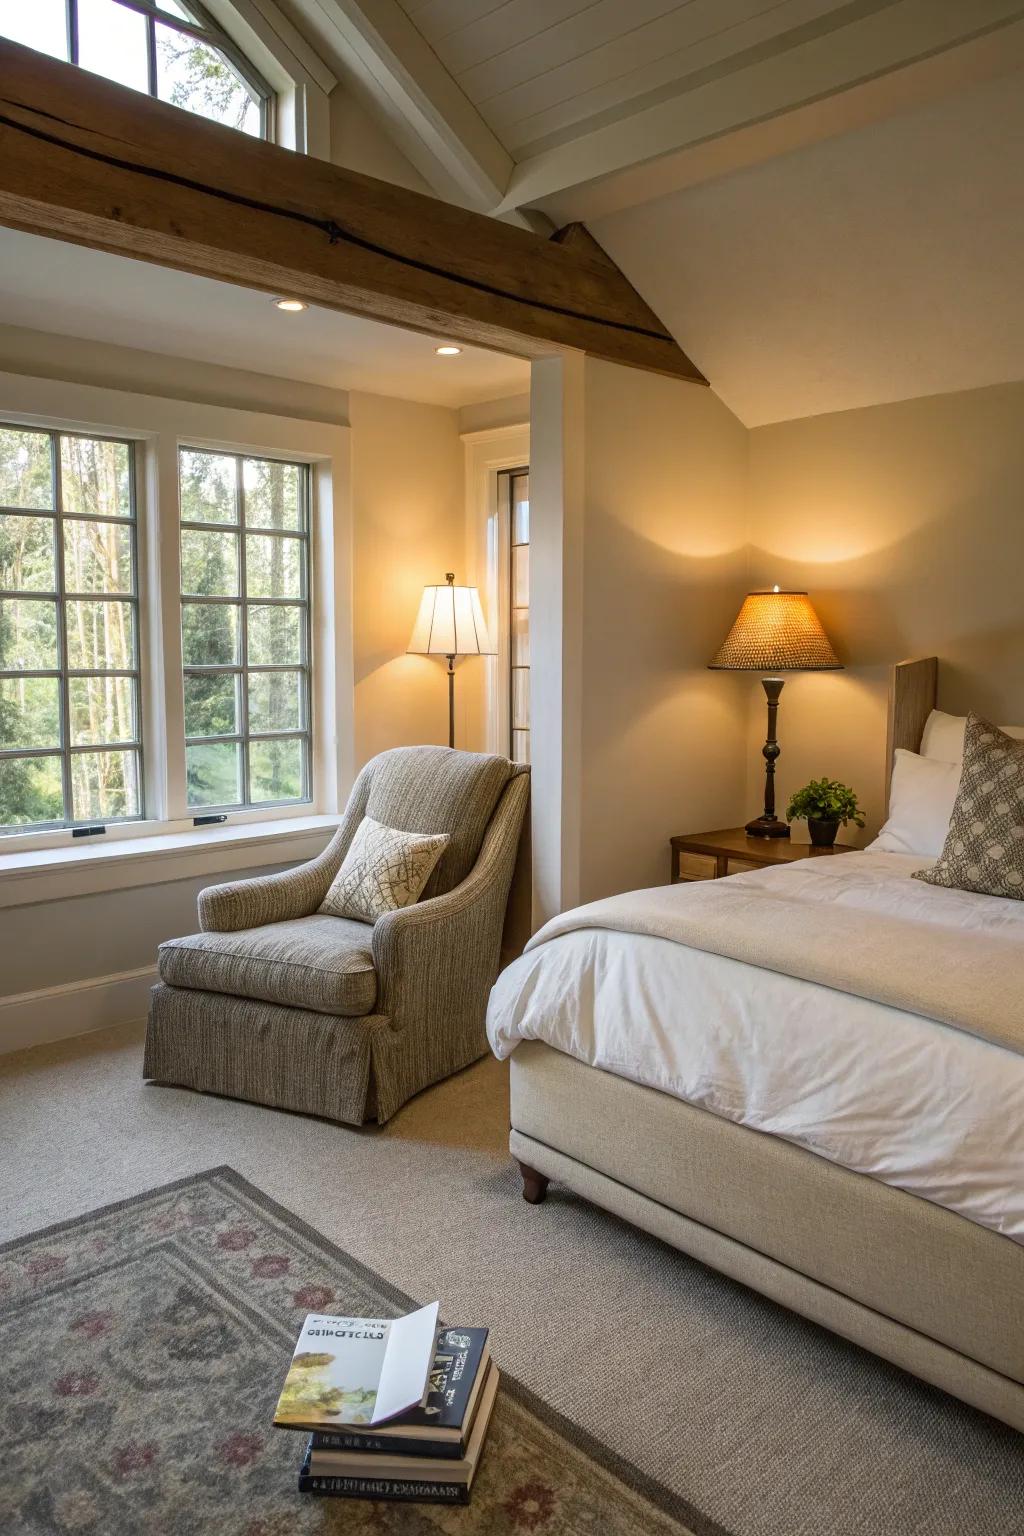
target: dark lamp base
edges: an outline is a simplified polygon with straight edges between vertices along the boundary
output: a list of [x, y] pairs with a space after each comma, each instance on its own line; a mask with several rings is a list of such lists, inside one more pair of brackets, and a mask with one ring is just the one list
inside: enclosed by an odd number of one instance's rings
[[745, 830], [749, 836], [765, 838], [790, 838], [790, 826], [772, 816], [762, 815], [746, 824]]

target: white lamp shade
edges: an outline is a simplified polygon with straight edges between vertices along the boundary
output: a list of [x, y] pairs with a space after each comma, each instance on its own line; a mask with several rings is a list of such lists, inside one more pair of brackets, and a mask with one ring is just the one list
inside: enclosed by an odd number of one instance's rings
[[496, 654], [485, 623], [477, 587], [450, 585], [425, 586], [419, 610], [407, 651], [414, 654], [454, 656]]

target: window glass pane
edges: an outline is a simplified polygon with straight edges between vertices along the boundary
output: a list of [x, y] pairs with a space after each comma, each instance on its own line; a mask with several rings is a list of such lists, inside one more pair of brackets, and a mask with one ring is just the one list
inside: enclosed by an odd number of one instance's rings
[[298, 799], [303, 797], [303, 744], [300, 739], [292, 738], [278, 741], [253, 741], [249, 747], [250, 799], [254, 803]]
[[230, 604], [183, 603], [182, 608], [182, 629], [183, 661], [185, 665], [231, 665], [238, 661], [238, 607]]
[[60, 747], [60, 691], [59, 678], [26, 678], [0, 679], [0, 749]]
[[528, 607], [529, 601], [529, 546], [519, 546], [512, 549], [512, 601], [514, 606]]
[[73, 816], [75, 820], [98, 821], [139, 816], [141, 804], [139, 789], [138, 754], [133, 751], [98, 751], [72, 754], [71, 761]]
[[297, 606], [252, 605], [247, 610], [248, 629], [247, 638], [249, 663], [256, 665], [285, 664], [302, 661], [303, 610]]
[[65, 9], [65, 0], [0, 0], [0, 36], [25, 45], [63, 60], [67, 60], [67, 39]]
[[128, 677], [71, 677], [68, 682], [71, 744], [77, 746], [134, 741], [138, 736], [135, 717], [135, 681]]
[[250, 732], [258, 733], [301, 730], [304, 726], [303, 673], [295, 671], [288, 672], [251, 673], [248, 682], [248, 711]]
[[241, 747], [235, 743], [206, 743], [186, 747], [186, 769], [188, 805], [193, 806], [225, 805], [236, 804], [241, 801]]
[[179, 454], [180, 500], [181, 518], [186, 521], [233, 523], [238, 520], [236, 489], [236, 460], [232, 457], [183, 448]]
[[304, 544], [300, 540], [269, 535], [250, 535], [246, 536], [246, 575], [247, 593], [248, 597], [287, 597], [298, 598], [302, 596], [302, 559]]
[[238, 535], [212, 530], [181, 529], [181, 591], [188, 594], [212, 596], [233, 596], [238, 594]]
[[66, 605], [68, 664], [70, 668], [90, 671], [107, 670], [132, 670], [137, 666], [133, 606], [127, 601], [71, 600]]
[[110, 0], [78, 0], [79, 36], [79, 62], [82, 67], [140, 91], [148, 92], [148, 63], [147, 24], [144, 16]]
[[58, 664], [57, 629], [57, 607], [55, 602], [29, 599], [0, 598], [0, 670], [42, 670], [56, 668]]
[[14, 827], [61, 821], [64, 817], [61, 759], [57, 756], [22, 758], [0, 758], [0, 827]]
[[512, 672], [512, 721], [514, 729], [528, 729], [530, 724], [530, 694], [529, 690], [530, 676], [529, 670], [525, 668], [514, 668]]
[[56, 582], [54, 551], [54, 519], [0, 513], [0, 588], [20, 590], [56, 591]]
[[68, 593], [130, 592], [132, 588], [132, 530], [128, 525], [85, 521], [64, 521], [63, 526], [65, 584]]
[[304, 493], [305, 471], [303, 466], [264, 460], [247, 459], [243, 463], [243, 475], [246, 521], [249, 526], [300, 531], [304, 526]]
[[131, 494], [131, 455], [128, 443], [63, 435], [60, 440], [62, 505], [66, 513], [102, 517], [131, 517], [133, 513]]
[[159, 98], [181, 108], [257, 137], [261, 130], [259, 104], [222, 55], [199, 39], [156, 23], [157, 91]]
[[237, 734], [239, 730], [238, 707], [238, 674], [215, 673], [207, 675], [186, 674], [184, 680], [184, 708], [186, 736], [213, 736]]
[[0, 505], [5, 506], [52, 510], [54, 505], [50, 448], [50, 437], [46, 434], [3, 426], [0, 430]]
[[529, 609], [513, 609], [511, 615], [511, 662], [514, 667], [528, 667], [530, 659], [529, 626]]
[[525, 544], [529, 542], [529, 474], [512, 476], [512, 516], [511, 539], [513, 544]]

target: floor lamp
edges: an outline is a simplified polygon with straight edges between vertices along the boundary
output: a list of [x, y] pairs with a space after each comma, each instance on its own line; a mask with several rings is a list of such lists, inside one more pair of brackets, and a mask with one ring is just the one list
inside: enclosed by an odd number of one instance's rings
[[[842, 668], [806, 592], [781, 592], [777, 586], [773, 590], [748, 593], [727, 638], [708, 666], [712, 669], [747, 670], [760, 672], [838, 670]], [[777, 712], [784, 679], [766, 675], [761, 679], [767, 699], [768, 717], [767, 739], [761, 753], [765, 760], [764, 813], [745, 825], [748, 835], [769, 838], [790, 836], [789, 824], [778, 819], [775, 812], [774, 766], [781, 752], [777, 738]]]
[[408, 654], [445, 656], [447, 663], [449, 718], [449, 747], [455, 747], [454, 685], [454, 665], [456, 657], [495, 654], [483, 615], [477, 587], [455, 585], [454, 572], [447, 572], [445, 586], [425, 586], [419, 610], [407, 650]]

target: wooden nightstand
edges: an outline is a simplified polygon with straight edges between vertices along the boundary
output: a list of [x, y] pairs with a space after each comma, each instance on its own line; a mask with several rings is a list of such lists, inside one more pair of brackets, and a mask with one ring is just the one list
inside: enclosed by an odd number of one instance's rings
[[830, 848], [824, 848], [786, 838], [751, 838], [741, 827], [704, 833], [674, 836], [670, 839], [671, 855], [670, 883], [719, 878], [756, 869], [789, 863], [812, 857], [831, 857], [855, 850], [848, 845], [837, 844]]

